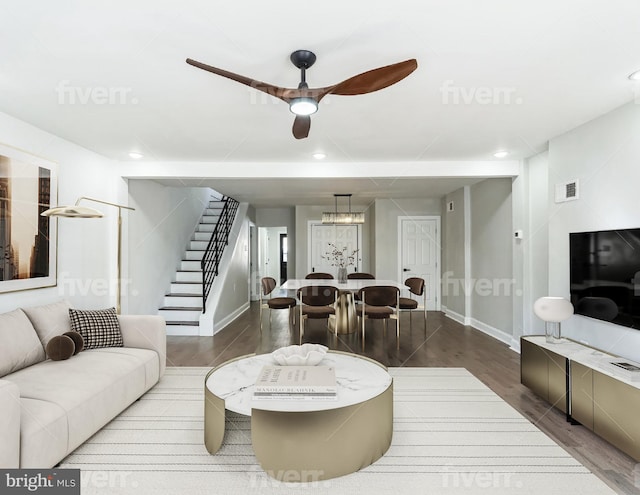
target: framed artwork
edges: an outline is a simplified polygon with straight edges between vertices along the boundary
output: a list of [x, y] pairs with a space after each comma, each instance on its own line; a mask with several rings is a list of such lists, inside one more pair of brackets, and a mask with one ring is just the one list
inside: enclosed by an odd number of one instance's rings
[[40, 216], [42, 212], [57, 204], [57, 164], [14, 148], [0, 144], [0, 293], [52, 286], [56, 286], [57, 253], [56, 219]]

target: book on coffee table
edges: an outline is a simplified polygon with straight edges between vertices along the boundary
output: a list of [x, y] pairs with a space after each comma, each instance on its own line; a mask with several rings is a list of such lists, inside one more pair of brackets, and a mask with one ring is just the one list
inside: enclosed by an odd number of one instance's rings
[[262, 399], [271, 400], [275, 399], [322, 400], [335, 400], [337, 396], [337, 388], [334, 368], [326, 366], [273, 366], [267, 365], [262, 368], [254, 388], [254, 399]]

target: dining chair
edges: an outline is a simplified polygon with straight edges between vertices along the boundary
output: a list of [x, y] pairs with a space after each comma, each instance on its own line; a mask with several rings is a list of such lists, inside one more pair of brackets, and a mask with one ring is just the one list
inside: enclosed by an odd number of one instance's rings
[[355, 272], [353, 273], [349, 273], [347, 276], [348, 279], [361, 280], [371, 280], [375, 279], [375, 276], [369, 273], [359, 272]]
[[[348, 274], [347, 278], [353, 280], [374, 280], [375, 276], [369, 273], [359, 272], [356, 272]], [[354, 293], [354, 300], [356, 301], [360, 301], [358, 293]]]
[[[415, 277], [410, 277], [405, 280], [404, 284], [407, 286], [410, 293], [423, 298], [424, 320], [426, 326], [427, 316], [425, 282], [423, 278]], [[412, 324], [412, 318], [413, 310], [418, 309], [419, 305], [418, 301], [410, 297], [399, 297], [399, 309], [401, 310], [410, 312], [410, 329]]]
[[334, 279], [334, 276], [328, 273], [318, 272], [310, 272], [312, 273], [308, 273], [305, 277], [305, 279]]
[[357, 294], [362, 302], [356, 308], [356, 314], [360, 318], [361, 324], [363, 343], [365, 336], [365, 320], [370, 319], [383, 319], [385, 323], [385, 329], [386, 331], [389, 319], [396, 319], [396, 326], [397, 342], [399, 347], [400, 320], [399, 317], [399, 289], [394, 286], [368, 286], [360, 289]]
[[[316, 286], [305, 286], [300, 288], [297, 292], [297, 297], [300, 302], [300, 343], [301, 345], [305, 329], [305, 323], [307, 319], [327, 319], [327, 325], [330, 318], [335, 318], [338, 293], [338, 288], [331, 286], [327, 286], [320, 285]], [[337, 325], [336, 327], [336, 336], [337, 334]]]
[[270, 329], [271, 327], [271, 311], [274, 309], [289, 309], [289, 326], [295, 325], [295, 311], [291, 311], [297, 304], [296, 298], [290, 297], [271, 297], [272, 294], [277, 284], [275, 279], [271, 277], [263, 277], [261, 280], [260, 305], [260, 331], [262, 331], [262, 315], [263, 309], [269, 309], [269, 317]]

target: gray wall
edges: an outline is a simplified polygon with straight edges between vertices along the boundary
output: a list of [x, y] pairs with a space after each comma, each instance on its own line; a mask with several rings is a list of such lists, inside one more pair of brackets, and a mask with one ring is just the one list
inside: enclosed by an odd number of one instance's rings
[[[442, 224], [443, 232], [442, 241], [443, 247], [442, 270], [442, 301], [445, 308], [465, 317], [465, 297], [463, 287], [465, 276], [465, 229], [464, 204], [464, 189], [460, 189], [447, 195], [444, 199], [443, 220]], [[446, 206], [449, 201], [454, 201], [454, 211], [447, 211]]]
[[129, 180], [129, 205], [137, 209], [129, 214], [128, 235], [129, 277], [131, 281], [128, 291], [128, 312], [132, 314], [156, 314], [168, 289], [186, 249], [211, 195], [210, 188], [197, 188], [167, 187], [150, 180]]
[[489, 179], [471, 186], [471, 277], [473, 284], [471, 295], [471, 314], [472, 322], [477, 322], [510, 335], [513, 333], [513, 301], [512, 224], [512, 178]]
[[399, 276], [398, 259], [398, 216], [441, 216], [441, 200], [434, 198], [404, 198], [402, 199], [376, 199], [375, 204], [375, 241], [376, 246], [374, 270], [375, 277], [382, 279], [397, 280]]

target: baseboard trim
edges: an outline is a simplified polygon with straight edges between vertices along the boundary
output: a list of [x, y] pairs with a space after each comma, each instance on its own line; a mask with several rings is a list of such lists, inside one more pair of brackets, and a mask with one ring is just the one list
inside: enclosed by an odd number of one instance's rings
[[461, 324], [466, 326], [470, 325], [470, 318], [464, 316], [444, 306], [442, 306], [442, 311], [444, 312], [445, 316]]
[[250, 302], [245, 302], [244, 304], [218, 322], [215, 322], [213, 326], [213, 333], [210, 335], [214, 335], [223, 329], [230, 324], [239, 317], [250, 308]]
[[519, 339], [515, 338], [511, 335], [504, 332], [496, 328], [482, 322], [476, 319], [467, 317], [449, 309], [448, 307], [442, 306], [442, 311], [444, 312], [445, 316], [463, 325], [472, 327], [477, 330], [490, 336], [508, 345], [510, 349], [517, 353], [520, 353], [520, 344]]
[[196, 336], [200, 335], [199, 332], [199, 326], [193, 325], [194, 326], [182, 325], [166, 325], [166, 335], [171, 336]]
[[516, 347], [520, 348], [519, 347], [519, 341], [509, 334], [505, 332], [471, 317], [470, 325], [474, 328], [506, 344], [513, 350], [516, 352]]

